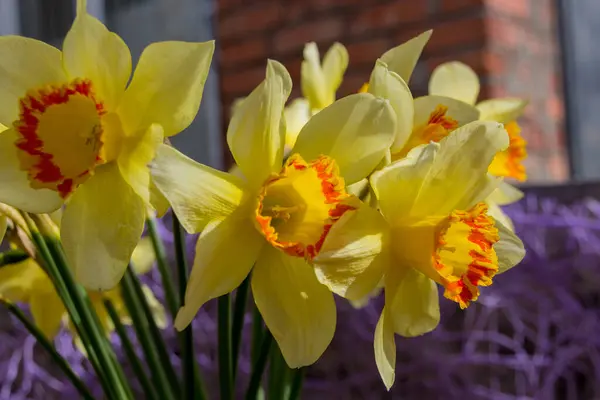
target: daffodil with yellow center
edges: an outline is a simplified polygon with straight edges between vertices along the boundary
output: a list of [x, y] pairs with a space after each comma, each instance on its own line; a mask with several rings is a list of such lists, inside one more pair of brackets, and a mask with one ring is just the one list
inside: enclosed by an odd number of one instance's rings
[[[293, 83], [282, 64], [269, 60], [265, 80], [241, 103], [228, 128], [227, 140], [240, 172], [239, 176], [218, 171], [190, 160], [171, 147], [161, 145], [152, 168], [153, 178], [188, 232], [202, 232], [196, 246], [196, 255], [184, 301], [175, 321], [176, 329], [183, 329], [191, 322], [200, 307], [209, 300], [233, 291], [252, 270], [251, 285], [255, 302], [290, 367], [299, 367], [315, 362], [331, 341], [335, 329], [336, 317], [333, 295], [317, 278], [311, 263], [321, 252], [336, 245], [327, 240], [330, 231], [355, 219], [367, 220], [378, 213], [346, 192], [345, 185], [365, 179], [383, 158], [393, 139], [395, 120], [390, 104], [369, 94], [357, 94], [338, 100], [312, 117], [302, 130], [288, 158], [284, 161], [285, 126], [283, 111]], [[373, 243], [367, 251], [357, 246], [352, 254], [359, 259], [373, 257], [381, 245], [379, 236], [371, 236]], [[369, 293], [381, 278], [382, 271], [374, 271], [361, 277], [362, 292]]]
[[[357, 260], [348, 255], [347, 247], [362, 245], [365, 252], [369, 251], [369, 242], [362, 237], [351, 235], [354, 221], [346, 225], [346, 232], [332, 229], [328, 238], [330, 242], [338, 241], [349, 244], [336, 251], [322, 252], [314, 261], [318, 278], [335, 292], [350, 299], [354, 297], [355, 278], [372, 269], [381, 270], [381, 264], [386, 263], [384, 279], [385, 305], [375, 332], [375, 353], [377, 365], [385, 385], [389, 388], [393, 385], [396, 353], [394, 332], [404, 336], [417, 336], [433, 330], [439, 322], [439, 303], [436, 282], [445, 288], [444, 296], [464, 308], [479, 297], [479, 287], [490, 285], [494, 276], [516, 265], [524, 256], [523, 244], [511, 231], [488, 214], [484, 200], [496, 187], [498, 181], [487, 174], [487, 169], [495, 154], [508, 146], [508, 136], [500, 123], [476, 121], [457, 129], [439, 142], [420, 146], [412, 150], [405, 159], [394, 162], [373, 174], [370, 179], [382, 216], [363, 222], [363, 233], [368, 225], [372, 235], [380, 232], [384, 246], [380, 254], [372, 259]], [[347, 265], [354, 265], [344, 279], [339, 279], [341, 260]]]
[[188, 126], [197, 113], [214, 47], [213, 43], [160, 42], [149, 45], [143, 52], [131, 81], [131, 55], [125, 43], [96, 19], [86, 13], [86, 0], [78, 0], [76, 18], [65, 39], [62, 51], [37, 40], [15, 36], [0, 37], [0, 123], [9, 128], [0, 132], [0, 201], [30, 213], [49, 213], [67, 204], [63, 219], [61, 236], [66, 253], [77, 280], [89, 289], [101, 290], [113, 288], [120, 279], [142, 232], [146, 207], [150, 202], [150, 174], [147, 166], [164, 136], [174, 135]]

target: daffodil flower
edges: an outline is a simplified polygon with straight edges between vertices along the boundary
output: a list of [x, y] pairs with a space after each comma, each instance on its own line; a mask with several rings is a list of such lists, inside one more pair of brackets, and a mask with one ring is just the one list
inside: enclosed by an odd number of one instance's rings
[[[526, 142], [521, 135], [521, 129], [516, 120], [521, 116], [528, 101], [517, 98], [500, 98], [485, 100], [477, 103], [480, 89], [479, 77], [468, 65], [457, 61], [442, 64], [434, 70], [429, 82], [429, 94], [448, 96], [476, 106], [480, 113], [480, 120], [496, 121], [502, 123], [508, 133], [510, 141], [508, 148], [495, 156], [489, 168], [489, 172], [495, 176], [513, 179], [523, 182], [527, 179], [526, 169], [523, 163], [527, 156]], [[495, 217], [503, 219], [506, 225], [512, 228], [512, 221], [504, 214], [499, 206], [509, 204], [520, 200], [523, 196], [522, 192], [504, 181], [488, 200], [488, 204]]]
[[[406, 158], [395, 162], [372, 174], [370, 181], [385, 222], [385, 227], [373, 220], [370, 226], [382, 230], [384, 249], [378, 256], [388, 263], [384, 277], [385, 305], [375, 332], [375, 353], [377, 365], [384, 382], [389, 389], [393, 385], [396, 354], [394, 332], [404, 336], [417, 336], [433, 330], [439, 323], [439, 303], [436, 282], [445, 288], [444, 296], [464, 308], [479, 297], [479, 287], [490, 285], [494, 276], [516, 265], [524, 256], [523, 244], [511, 231], [489, 215], [484, 200], [496, 188], [497, 179], [487, 175], [487, 169], [495, 154], [508, 146], [508, 136], [500, 123], [476, 121], [456, 130], [439, 142], [420, 146], [412, 150]], [[349, 288], [350, 276], [343, 280], [332, 272], [339, 259], [347, 254], [346, 246], [326, 254], [320, 254], [314, 262], [318, 277], [333, 291], [344, 296]], [[373, 267], [371, 260], [366, 259], [361, 261], [346, 257], [350, 261], [354, 261], [353, 273], [361, 273]], [[344, 242], [351, 246], [360, 239], [350, 222], [346, 229]], [[333, 228], [328, 239], [333, 242], [339, 239]], [[380, 259], [375, 267], [379, 269]]]
[[4, 215], [0, 214], [0, 246], [2, 243], [7, 230], [8, 224], [8, 218]]
[[0, 123], [10, 128], [0, 133], [0, 201], [30, 213], [47, 213], [58, 209], [66, 202], [61, 234], [65, 251], [78, 281], [90, 289], [103, 290], [113, 288], [120, 279], [142, 232], [146, 207], [150, 200], [150, 177], [147, 165], [165, 136], [172, 136], [189, 126], [197, 112], [214, 47], [213, 43], [160, 42], [149, 45], [142, 53], [131, 81], [131, 55], [125, 43], [96, 19], [87, 14], [85, 0], [78, 0], [76, 18], [65, 39], [62, 51], [37, 40], [16, 36], [0, 36]]
[[[196, 254], [183, 305], [174, 324], [179, 331], [189, 324], [204, 303], [234, 290], [252, 270], [251, 285], [255, 302], [290, 367], [298, 367], [315, 362], [331, 341], [336, 323], [335, 305], [332, 293], [320, 283], [310, 262], [321, 252], [336, 247], [328, 239], [329, 232], [356, 219], [367, 220], [380, 214], [346, 192], [345, 185], [364, 179], [383, 158], [393, 139], [395, 120], [393, 112], [388, 103], [369, 94], [355, 94], [335, 102], [312, 117], [302, 130], [288, 158], [284, 161], [285, 128], [283, 110], [292, 86], [291, 78], [283, 65], [269, 60], [265, 80], [245, 99], [231, 121], [227, 133], [227, 140], [240, 172], [239, 176], [218, 171], [190, 160], [171, 147], [160, 145], [152, 169], [153, 178], [188, 232], [202, 232], [196, 246]], [[358, 277], [355, 290], [360, 298], [377, 286], [383, 272], [376, 269]], [[368, 249], [357, 246], [349, 252], [358, 259], [375, 257], [381, 246], [378, 235], [369, 237], [373, 243]]]

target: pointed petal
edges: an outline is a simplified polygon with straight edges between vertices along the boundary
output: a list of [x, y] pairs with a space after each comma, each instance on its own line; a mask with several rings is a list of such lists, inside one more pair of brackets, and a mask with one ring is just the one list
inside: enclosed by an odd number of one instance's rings
[[33, 189], [30, 184], [27, 173], [21, 170], [15, 145], [17, 138], [17, 133], [12, 128], [4, 131], [0, 132], [0, 181], [3, 185], [0, 189], [0, 202], [22, 210], [27, 212], [36, 213], [46, 213], [54, 211], [61, 207], [64, 201], [57, 192], [47, 189]]
[[387, 251], [389, 239], [389, 226], [379, 212], [361, 202], [357, 211], [346, 212], [333, 226], [329, 232], [318, 255], [313, 260], [316, 275], [320, 282], [327, 286], [331, 291], [350, 300], [358, 300], [363, 298], [373, 291], [382, 279], [384, 273], [390, 262]]
[[470, 208], [476, 203], [484, 200], [497, 186], [497, 180], [487, 175], [487, 169], [491, 161], [497, 152], [505, 149], [508, 145], [508, 135], [501, 124], [493, 122], [476, 121], [454, 131], [440, 142], [440, 148], [429, 172], [423, 182], [422, 187], [411, 212], [415, 216], [438, 215], [447, 215], [456, 209], [466, 210]]
[[60, 329], [63, 317], [65, 313], [65, 309], [61, 299], [55, 291], [38, 293], [32, 296], [29, 302], [31, 313], [35, 324], [48, 339], [53, 339]]
[[143, 130], [152, 123], [158, 123], [164, 127], [165, 136], [171, 136], [180, 132], [189, 126], [195, 118], [199, 108], [214, 49], [214, 42], [193, 43], [172, 41], [152, 43], [145, 49], [141, 55], [131, 82], [124, 95], [118, 110], [126, 133], [131, 134]]
[[391, 317], [384, 306], [376, 327], [374, 339], [374, 345], [375, 359], [378, 370], [386, 388], [389, 392], [394, 382], [395, 378], [396, 352], [396, 348], [393, 325]]
[[516, 98], [499, 98], [482, 101], [476, 105], [480, 112], [480, 119], [485, 120], [496, 121], [505, 124], [514, 121], [522, 115], [525, 107], [527, 106], [528, 102], [527, 100]]
[[309, 102], [311, 109], [319, 110], [331, 104], [335, 99], [328, 89], [321, 65], [319, 52], [316, 43], [310, 42], [305, 45], [303, 52], [304, 59], [301, 65], [301, 86], [302, 94]]
[[135, 248], [131, 260], [132, 266], [136, 274], [139, 275], [145, 274], [151, 270], [156, 260], [156, 258], [151, 238], [148, 235], [140, 240], [138, 244]]
[[275, 61], [269, 60], [266, 72], [266, 78], [238, 107], [230, 122], [227, 133], [227, 142], [237, 164], [250, 183], [252, 187], [258, 187], [270, 174], [281, 171], [285, 139], [285, 121], [283, 117], [284, 105], [291, 91], [292, 82], [288, 72], [283, 65]]
[[105, 105], [108, 110], [115, 110], [118, 105], [131, 74], [132, 62], [131, 55], [128, 47], [120, 37], [106, 28], [101, 22], [87, 13], [83, 2], [79, 2], [76, 17], [71, 28], [65, 38], [63, 46], [63, 65], [70, 78], [86, 78], [91, 80], [96, 94]]
[[[142, 289], [151, 311], [153, 317], [155, 321], [158, 328], [163, 329], [167, 329], [168, 323], [165, 309], [158, 299], [155, 296], [152, 290], [147, 286], [143, 284]], [[123, 309], [126, 310], [125, 306]]]
[[306, 160], [312, 160], [322, 155], [327, 155], [335, 160], [343, 177], [348, 185], [367, 177], [384, 157], [387, 150], [393, 141], [395, 132], [395, 116], [392, 108], [386, 100], [379, 99], [368, 93], [359, 93], [342, 98], [312, 117], [301, 131], [292, 153], [298, 153]]
[[522, 261], [525, 255], [525, 250], [522, 242], [514, 233], [499, 221], [497, 219], [495, 225], [499, 232], [500, 239], [493, 247], [498, 258], [498, 273], [503, 273], [515, 266]]
[[196, 245], [196, 256], [186, 291], [184, 304], [178, 312], [174, 325], [179, 330], [184, 329], [193, 319], [198, 311], [207, 301], [230, 292], [240, 285], [249, 273], [265, 243], [264, 239], [253, 225], [249, 218], [248, 210], [242, 207], [224, 219], [214, 219], [201, 234]]
[[138, 136], [124, 138], [122, 148], [117, 160], [120, 171], [123, 177], [136, 193], [146, 204], [150, 205], [150, 180], [151, 182], [149, 164], [154, 159], [158, 146], [163, 142], [163, 127], [157, 124], [152, 124], [142, 135]]
[[412, 93], [404, 80], [397, 74], [389, 70], [386, 64], [380, 60], [378, 60], [370, 78], [368, 91], [377, 97], [381, 97], [387, 99], [392, 107], [396, 116], [396, 129], [395, 138], [391, 148], [392, 153], [400, 150], [408, 139], [413, 129], [413, 121], [414, 109]]
[[158, 218], [162, 218], [166, 214], [170, 207], [169, 201], [167, 199], [158, 188], [151, 176], [150, 183], [150, 203], [152, 207], [155, 211]]
[[344, 74], [348, 66], [349, 56], [346, 48], [341, 43], [335, 42], [324, 55], [322, 68], [325, 82], [334, 101], [335, 99], [335, 94], [342, 82]]
[[293, 148], [293, 147], [301, 130], [310, 118], [311, 113], [308, 101], [302, 97], [293, 101], [285, 108], [284, 112], [286, 127], [285, 147], [287, 152]]
[[333, 296], [329, 290], [317, 280], [313, 268], [301, 258], [289, 256], [267, 245], [260, 256], [254, 269], [251, 282], [255, 302], [264, 319], [267, 326], [276, 340], [289, 367], [296, 368], [312, 364], [321, 356], [333, 338], [336, 322], [336, 312]]
[[474, 106], [449, 97], [439, 96], [430, 96], [417, 97], [414, 101], [414, 126], [417, 127], [428, 123], [431, 114], [439, 105], [447, 107], [447, 110], [445, 115], [457, 121], [459, 127], [479, 119], [479, 110]]
[[157, 150], [157, 155], [151, 167], [153, 181], [172, 206], [186, 231], [190, 233], [200, 232], [212, 219], [226, 216], [235, 210], [241, 202], [244, 193], [243, 182], [238, 178], [232, 175], [195, 162], [170, 146], [160, 145]]
[[429, 83], [429, 94], [443, 96], [453, 98], [464, 102], [468, 104], [475, 104], [479, 95], [480, 87], [479, 78], [472, 68], [462, 62], [454, 61], [442, 64], [435, 68], [431, 76]]
[[145, 219], [145, 204], [121, 176], [117, 164], [113, 163], [96, 169], [95, 174], [76, 190], [64, 212], [61, 227], [61, 237], [66, 254], [77, 281], [89, 290], [110, 290], [120, 281], [135, 248], [141, 237]]
[[511, 204], [520, 200], [524, 197], [524, 193], [516, 187], [502, 180], [499, 184], [497, 189], [493, 191], [491, 195], [487, 199], [499, 205], [506, 205]]
[[0, 123], [9, 126], [18, 118], [19, 110], [19, 99], [23, 97], [28, 90], [37, 89], [49, 84], [65, 82], [66, 78], [61, 61], [61, 52], [56, 48], [37, 40], [18, 36], [0, 36]]
[[409, 82], [411, 76], [425, 45], [426, 45], [430, 38], [433, 30], [429, 30], [390, 50], [385, 53], [381, 56], [381, 60], [387, 64], [390, 70], [398, 74], [405, 82]]
[[385, 289], [386, 305], [393, 322], [395, 332], [405, 337], [412, 337], [422, 335], [435, 329], [439, 323], [440, 317], [438, 291], [436, 283], [425, 275], [412, 268], [401, 271], [395, 270], [392, 266], [391, 271], [386, 278], [386, 285]]
[[510, 230], [514, 232], [514, 225], [512, 221], [508, 215], [504, 212], [500, 206], [496, 203], [489, 201], [489, 197], [485, 201], [488, 207], [488, 211], [487, 214], [503, 225]]

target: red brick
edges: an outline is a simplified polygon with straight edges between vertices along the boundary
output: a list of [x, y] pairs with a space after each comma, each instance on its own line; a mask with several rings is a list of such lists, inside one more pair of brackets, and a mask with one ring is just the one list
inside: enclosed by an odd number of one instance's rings
[[251, 33], [264, 31], [273, 27], [278, 24], [284, 11], [281, 3], [273, 1], [261, 3], [251, 8], [239, 8], [234, 14], [228, 15], [220, 19], [218, 31], [220, 39], [229, 39], [242, 36], [246, 36]]
[[273, 40], [274, 50], [276, 54], [284, 54], [296, 51], [301, 51], [305, 43], [312, 41], [318, 42], [319, 44], [326, 43], [330, 44], [343, 38], [344, 26], [343, 21], [337, 17], [333, 16], [328, 18], [322, 19], [283, 29], [277, 32]]
[[427, 17], [427, 1], [405, 0], [395, 0], [384, 4], [370, 7], [364, 7], [354, 18], [349, 21], [350, 30], [352, 34], [359, 35], [372, 31], [380, 31], [399, 26], [402, 24], [415, 22], [423, 20]]
[[485, 0], [442, 0], [440, 10], [443, 13], [452, 12], [462, 10], [469, 11], [474, 10], [479, 8], [483, 8], [483, 4]]
[[422, 59], [427, 62], [428, 69], [432, 71], [437, 66], [443, 63], [451, 61], [460, 61], [470, 66], [477, 74], [482, 75], [487, 73], [487, 69], [484, 61], [486, 52], [483, 48], [478, 50], [474, 50], [449, 54], [443, 56], [429, 57]]
[[265, 77], [266, 59], [263, 66], [240, 70], [236, 72], [222, 73], [221, 76], [221, 89], [224, 94], [230, 96], [245, 96], [249, 94]]
[[523, 42], [527, 34], [521, 25], [506, 19], [495, 16], [487, 17], [486, 24], [486, 34], [490, 41], [495, 47], [510, 48], [515, 48], [523, 44], [527, 44]]
[[254, 61], [261, 62], [267, 58], [267, 42], [262, 38], [255, 38], [244, 41], [237, 42], [232, 44], [222, 46], [221, 51], [220, 64], [222, 68], [227, 69], [234, 68], [239, 65]]
[[338, 97], [346, 96], [350, 94], [357, 93], [364, 83], [368, 82], [370, 77], [370, 70], [366, 70], [358, 71], [351, 70], [346, 74], [338, 92]]
[[349, 44], [346, 46], [349, 54], [350, 63], [355, 66], [360, 65], [373, 67], [377, 58], [378, 58], [393, 46], [387, 37], [376, 39], [366, 40]]
[[448, 21], [435, 26], [432, 36], [424, 50], [424, 54], [444, 53], [451, 49], [459, 47], [467, 47], [476, 44], [484, 44], [486, 39], [485, 37], [486, 27], [485, 20], [479, 16], [471, 17]]
[[525, 19], [530, 18], [530, 0], [486, 0], [486, 4], [489, 9], [490, 13], [496, 13], [516, 18]]

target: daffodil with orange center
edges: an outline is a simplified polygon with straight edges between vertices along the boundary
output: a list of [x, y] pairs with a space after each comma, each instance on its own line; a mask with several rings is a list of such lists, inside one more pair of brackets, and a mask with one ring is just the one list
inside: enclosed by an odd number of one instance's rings
[[149, 45], [141, 55], [137, 68], [130, 82], [132, 62], [128, 47], [117, 35], [111, 32], [98, 20], [87, 14], [85, 0], [78, 0], [76, 18], [64, 41], [62, 51], [37, 40], [16, 36], [0, 37], [0, 123], [7, 127], [0, 134], [0, 201], [30, 213], [49, 213], [66, 204], [61, 231], [64, 248], [77, 280], [89, 289], [100, 290], [113, 288], [120, 279], [142, 232], [147, 207], [151, 200], [151, 184], [148, 164], [154, 156], [156, 148], [165, 136], [177, 134], [191, 123], [197, 112], [214, 47], [213, 43], [160, 42]]
[[[404, 159], [394, 162], [371, 175], [370, 182], [384, 220], [383, 224], [372, 217], [368, 225], [373, 236], [381, 229], [383, 249], [374, 259], [357, 260], [348, 255], [347, 248], [361, 242], [366, 252], [369, 244], [364, 238], [352, 235], [354, 220], [346, 224], [346, 232], [332, 229], [328, 241], [347, 243], [346, 247], [333, 251], [322, 252], [314, 260], [317, 276], [335, 292], [346, 297], [353, 291], [354, 278], [372, 269], [381, 270], [381, 263], [386, 263], [384, 280], [385, 304], [375, 332], [375, 353], [378, 369], [386, 386], [390, 388], [394, 380], [396, 350], [394, 338], [395, 333], [405, 336], [421, 335], [434, 329], [439, 323], [439, 305], [437, 284], [444, 286], [444, 296], [465, 308], [480, 296], [480, 287], [489, 286], [495, 276], [516, 265], [524, 256], [523, 244], [509, 229], [489, 215], [485, 200], [499, 182], [486, 173], [495, 154], [508, 146], [508, 136], [500, 123], [475, 121], [455, 130], [439, 142], [416, 147]], [[354, 265], [344, 279], [340, 279], [340, 262], [343, 258], [346, 265]]]
[[[290, 367], [298, 367], [316, 362], [331, 340], [335, 329], [336, 317], [333, 295], [327, 287], [320, 283], [311, 264], [316, 257], [336, 246], [327, 239], [331, 231], [356, 219], [366, 220], [379, 214], [345, 191], [346, 185], [365, 179], [382, 159], [393, 140], [395, 117], [388, 103], [369, 94], [357, 94], [338, 100], [312, 117], [301, 131], [289, 156], [284, 162], [285, 128], [283, 110], [292, 85], [289, 74], [281, 64], [269, 60], [265, 79], [238, 107], [229, 125], [226, 138], [239, 170], [238, 176], [221, 172], [190, 160], [171, 147], [161, 145], [152, 167], [152, 177], [188, 232], [202, 232], [196, 246], [196, 256], [182, 307], [174, 324], [180, 331], [191, 322], [200, 307], [209, 300], [233, 291], [252, 270], [251, 285], [255, 302]], [[382, 270], [375, 269], [360, 277], [361, 295], [370, 292], [381, 279]], [[380, 236], [373, 235], [368, 250], [358, 247], [351, 253], [358, 258], [372, 258], [381, 248]]]

